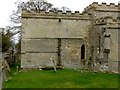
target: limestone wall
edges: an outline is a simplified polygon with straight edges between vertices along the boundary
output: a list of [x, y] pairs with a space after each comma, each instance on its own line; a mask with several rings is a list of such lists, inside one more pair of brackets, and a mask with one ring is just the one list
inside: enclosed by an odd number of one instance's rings
[[[56, 65], [60, 62], [58, 62], [58, 57], [59, 59], [58, 55], [60, 52], [60, 59], [61, 65], [67, 68], [79, 68], [83, 67], [82, 61], [81, 58], [81, 47], [84, 43], [83, 39], [61, 39], [61, 43], [60, 47], [59, 45], [60, 51], [58, 51], [58, 39], [25, 39], [27, 40], [22, 40], [26, 42], [27, 43], [24, 43], [22, 47], [25, 49], [22, 49], [23, 53], [21, 57], [22, 61], [21, 59], [21, 67], [24, 68], [37, 68], [41, 66], [53, 66], [53, 65], [50, 60], [51, 57], [54, 61], [55, 59]], [[47, 46], [43, 44], [47, 43]], [[86, 53], [86, 51], [85, 49], [85, 53]], [[86, 56], [85, 54], [85, 58], [86, 58]], [[86, 46], [85, 48], [86, 49]]]
[[120, 5], [116, 5], [113, 3], [108, 4], [104, 3], [98, 4], [98, 2], [94, 2], [88, 6], [84, 9], [84, 12], [87, 12], [92, 15], [94, 21], [94, 19], [97, 19], [103, 17], [110, 16], [114, 18], [119, 17], [119, 15], [120, 11], [118, 7]]
[[84, 45], [84, 41], [81, 39], [62, 39], [61, 42], [61, 59], [62, 65], [68, 68], [81, 68], [82, 66], [82, 65], [81, 62], [82, 64], [81, 57], [81, 47], [83, 43]]
[[112, 72], [118, 72], [118, 60], [119, 62], [118, 55], [118, 29], [108, 29], [107, 31], [110, 35], [110, 50], [109, 59], [108, 63], [111, 65], [108, 65], [112, 67], [109, 67], [109, 70], [112, 70]]
[[112, 16], [114, 18], [119, 17], [118, 12], [111, 12], [107, 11], [109, 12], [103, 12], [98, 11], [94, 12], [95, 19], [96, 18], [104, 17], [108, 16]]
[[33, 19], [29, 18], [31, 19], [22, 19], [22, 28], [24, 33], [23, 34], [23, 38], [82, 38], [84, 36], [85, 32], [87, 32], [89, 30], [91, 22], [88, 20], [69, 20], [69, 19], [67, 20], [61, 19], [61, 22], [59, 22], [59, 19], [35, 19], [31, 18]]
[[22, 43], [22, 51], [21, 49], [22, 53], [28, 52], [29, 53], [43, 53], [41, 52], [48, 53], [56, 53], [58, 50], [57, 46], [58, 48], [58, 40], [56, 39], [23, 39], [21, 43]]
[[51, 63], [50, 58], [54, 59], [57, 63], [58, 58], [57, 60], [58, 54], [57, 55], [58, 47], [58, 40], [56, 39], [22, 39], [22, 43], [21, 41], [22, 45], [21, 52], [23, 53], [21, 57], [22, 57], [21, 65], [23, 65], [20, 67], [25, 68], [30, 68], [28, 67], [33, 68], [38, 68], [40, 66], [53, 66], [52, 61]]
[[22, 54], [21, 57], [21, 68], [38, 68], [44, 66], [53, 66], [53, 64], [50, 60], [51, 57], [54, 61], [55, 59], [55, 64], [56, 62], [58, 57], [57, 53], [24, 53], [26, 54]]
[[39, 13], [33, 11], [31, 12], [27, 12], [23, 11], [22, 16], [22, 32], [21, 51], [22, 54], [21, 65], [22, 68], [37, 68], [40, 66], [53, 66], [50, 60], [50, 58], [54, 59], [56, 63], [56, 65], [59, 64], [63, 65], [65, 67], [72, 68], [76, 68], [81, 67], [80, 63], [81, 59], [80, 60], [81, 50], [81, 46], [83, 43], [83, 38], [86, 37], [86, 32], [87, 34], [91, 26], [90, 15], [86, 14], [87, 13], [79, 14], [79, 12], [72, 13], [67, 11], [66, 13], [58, 12], [59, 13], [51, 12], [52, 11], [48, 12], [42, 11]]
[[[101, 32], [103, 33], [101, 34], [105, 36], [101, 38], [103, 41], [102, 45], [100, 45], [101, 49], [101, 53], [103, 56], [103, 60], [108, 62], [108, 68], [109, 72], [113, 72], [118, 73], [119, 71], [118, 72], [119, 64], [118, 66], [119, 62], [119, 57], [118, 59], [119, 55], [119, 51], [118, 53], [119, 49], [119, 44], [118, 46], [119, 42], [118, 38], [119, 34], [118, 35], [119, 31], [119, 27], [120, 29], [119, 22], [119, 18], [114, 19], [113, 17], [106, 17], [98, 19], [95, 23], [96, 23], [96, 28], [97, 26], [98, 33], [96, 33], [96, 35]], [[111, 50], [109, 51], [111, 52], [106, 52], [105, 49]], [[104, 56], [106, 55], [108, 54], [108, 56]]]

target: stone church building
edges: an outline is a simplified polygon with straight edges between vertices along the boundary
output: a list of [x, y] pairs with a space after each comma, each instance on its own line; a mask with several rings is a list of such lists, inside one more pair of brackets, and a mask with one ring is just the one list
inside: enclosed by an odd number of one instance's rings
[[27, 10], [22, 10], [22, 30], [21, 51], [21, 68], [37, 68], [47, 66], [53, 66], [53, 64], [50, 59], [54, 59], [56, 66], [62, 66], [66, 68], [76, 68], [95, 67], [98, 65], [100, 68], [101, 66], [106, 67], [109, 72], [113, 72], [118, 73], [119, 71], [119, 60], [120, 54], [118, 51], [119, 46], [118, 44], [120, 40], [118, 40], [118, 35], [120, 31], [120, 11], [119, 4], [117, 5], [113, 4], [115, 3], [111, 3], [108, 5], [105, 3], [99, 4], [96, 2], [92, 3], [92, 4], [85, 8], [83, 12], [81, 13], [78, 11], [73, 12], [69, 11], [63, 12], [59, 10], [58, 12], [51, 11], [47, 12], [43, 11], [37, 12], [33, 10], [31, 12], [25, 11]]

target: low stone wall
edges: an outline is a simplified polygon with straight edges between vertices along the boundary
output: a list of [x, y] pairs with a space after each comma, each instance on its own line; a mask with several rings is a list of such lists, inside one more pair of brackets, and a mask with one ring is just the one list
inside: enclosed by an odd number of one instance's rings
[[5, 77], [4, 79], [5, 75], [4, 66], [3, 66], [1, 67], [0, 68], [0, 90], [2, 90], [3, 86], [3, 81], [4, 83]]

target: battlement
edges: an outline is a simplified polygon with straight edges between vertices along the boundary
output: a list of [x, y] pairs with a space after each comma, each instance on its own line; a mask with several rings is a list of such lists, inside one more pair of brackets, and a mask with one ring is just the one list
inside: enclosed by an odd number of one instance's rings
[[28, 11], [24, 9], [22, 11], [22, 18], [52, 18], [50, 19], [59, 18], [63, 19], [61, 18], [66, 19], [77, 19], [75, 18], [80, 19], [90, 19], [90, 17], [91, 15], [86, 12], [81, 13], [78, 11], [74, 11], [76, 12], [68, 11], [64, 12], [61, 10], [57, 10], [59, 11], [55, 12], [52, 10], [51, 10], [47, 12], [43, 10], [42, 10], [38, 12], [34, 10]]
[[120, 4], [116, 5], [113, 3], [107, 4], [104, 2], [103, 2], [100, 4], [97, 3], [99, 2], [94, 2], [85, 8], [84, 9], [85, 12], [88, 12], [89, 10], [102, 11], [115, 11], [120, 12], [120, 10], [118, 8], [120, 5], [118, 5]]

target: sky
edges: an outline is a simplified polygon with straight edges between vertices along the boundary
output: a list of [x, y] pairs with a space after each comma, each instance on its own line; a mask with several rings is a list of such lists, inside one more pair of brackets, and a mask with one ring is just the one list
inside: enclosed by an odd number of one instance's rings
[[[107, 4], [111, 3], [115, 3], [117, 5], [120, 0], [47, 0], [47, 2], [51, 3], [56, 7], [60, 7], [65, 6], [69, 8], [73, 11], [78, 11], [82, 12], [84, 9], [86, 7], [92, 3], [93, 2], [99, 2], [97, 3], [106, 2]], [[12, 11], [16, 9], [15, 6], [15, 2], [19, 0], [1, 0], [0, 5], [0, 28], [3, 27], [4, 27], [10, 24], [9, 21], [9, 17], [12, 13]], [[26, 0], [21, 0], [24, 1]]]

